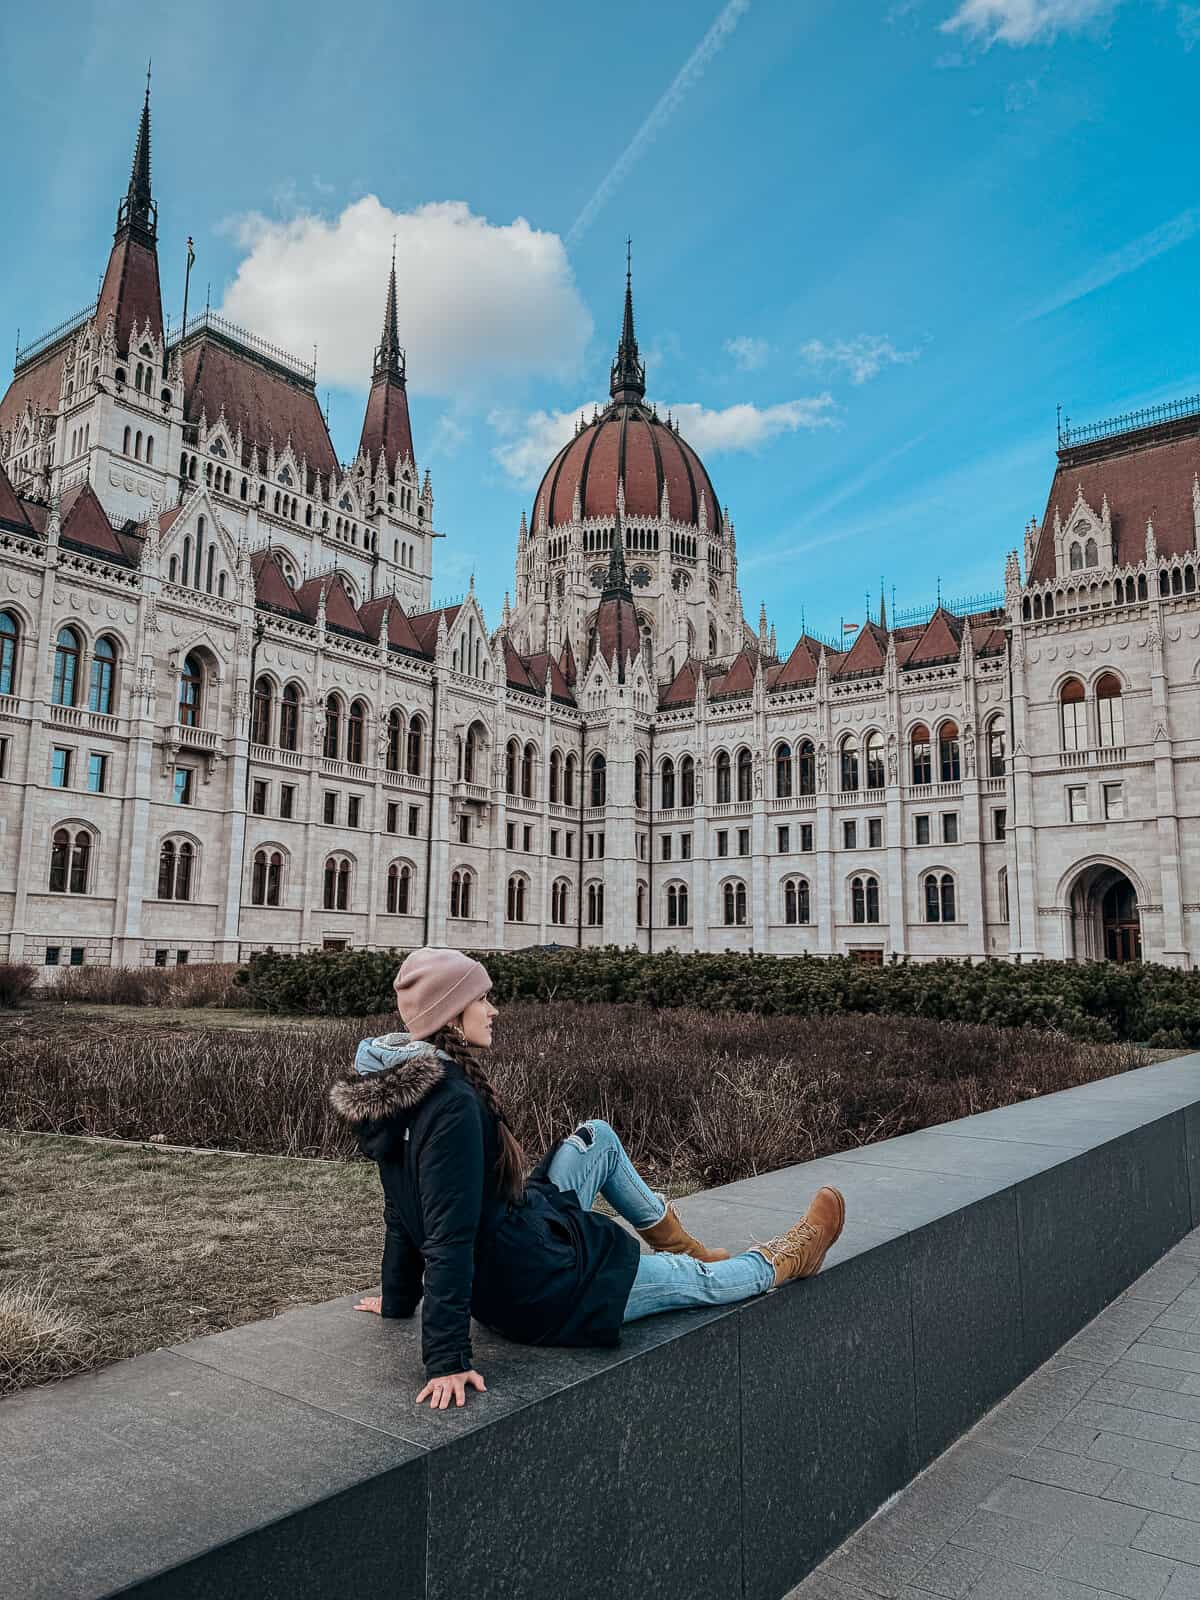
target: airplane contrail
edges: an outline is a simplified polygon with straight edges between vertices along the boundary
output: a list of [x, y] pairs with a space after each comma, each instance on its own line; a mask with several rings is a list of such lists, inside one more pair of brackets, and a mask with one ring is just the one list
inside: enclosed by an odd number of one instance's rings
[[568, 246], [577, 242], [626, 177], [643, 153], [701, 77], [709, 63], [721, 49], [750, 5], [751, 0], [728, 0], [700, 42], [576, 218], [565, 238]]

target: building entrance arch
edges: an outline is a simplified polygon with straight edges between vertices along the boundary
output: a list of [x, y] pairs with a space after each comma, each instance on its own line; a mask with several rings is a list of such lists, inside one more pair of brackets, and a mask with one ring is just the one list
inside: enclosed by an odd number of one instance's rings
[[1130, 876], [1114, 863], [1097, 862], [1083, 868], [1074, 879], [1069, 896], [1072, 954], [1075, 960], [1105, 960], [1121, 963], [1142, 960], [1142, 939], [1138, 891]]

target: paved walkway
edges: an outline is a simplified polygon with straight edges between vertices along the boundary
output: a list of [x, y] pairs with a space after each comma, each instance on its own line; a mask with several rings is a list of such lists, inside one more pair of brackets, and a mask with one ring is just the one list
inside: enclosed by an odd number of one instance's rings
[[1200, 1229], [1193, 1232], [889, 1504], [790, 1594], [787, 1600], [930, 1600], [930, 1596], [987, 1600], [1200, 1600]]

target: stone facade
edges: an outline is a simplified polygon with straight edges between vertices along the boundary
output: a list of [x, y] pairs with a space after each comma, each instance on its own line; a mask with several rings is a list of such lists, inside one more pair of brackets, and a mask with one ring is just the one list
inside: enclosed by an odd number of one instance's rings
[[900, 627], [867, 617], [849, 646], [804, 635], [785, 657], [763, 612], [756, 632], [743, 620], [733, 523], [678, 428], [647, 405], [629, 284], [609, 407], [581, 426], [552, 464], [517, 537], [516, 600], [490, 630], [473, 590], [456, 606], [431, 609], [433, 493], [414, 460], [392, 274], [358, 455], [339, 464], [317, 403], [313, 371], [206, 311], [168, 339], [159, 303], [147, 103], [105, 282], [96, 305], [23, 353], [0, 408], [0, 955], [41, 965], [236, 960], [259, 948], [580, 945], [927, 958], [1137, 956], [1189, 966], [1200, 952], [1200, 416], [1185, 406], [1062, 437], [1047, 512], [1008, 559], [1003, 604], [932, 610]]

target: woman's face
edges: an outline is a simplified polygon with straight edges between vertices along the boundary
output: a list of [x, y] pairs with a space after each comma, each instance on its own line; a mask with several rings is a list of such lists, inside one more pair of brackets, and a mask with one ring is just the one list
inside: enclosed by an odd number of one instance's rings
[[492, 1044], [493, 1021], [498, 1014], [498, 1010], [487, 995], [472, 1002], [464, 1009], [460, 1021], [461, 1030], [468, 1045], [477, 1048], [489, 1048]]

